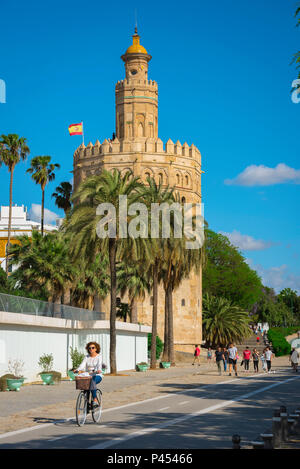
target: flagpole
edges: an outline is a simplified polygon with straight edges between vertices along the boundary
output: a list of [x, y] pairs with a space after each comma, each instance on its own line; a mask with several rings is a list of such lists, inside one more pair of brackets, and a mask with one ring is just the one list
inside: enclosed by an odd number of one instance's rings
[[84, 134], [83, 121], [81, 122], [82, 124], [82, 130], [83, 142], [83, 146], [84, 144]]

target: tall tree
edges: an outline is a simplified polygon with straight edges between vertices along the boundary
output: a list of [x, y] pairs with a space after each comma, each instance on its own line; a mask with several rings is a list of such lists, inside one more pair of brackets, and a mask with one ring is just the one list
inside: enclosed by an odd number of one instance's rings
[[13, 181], [14, 171], [15, 167], [20, 161], [25, 160], [30, 151], [27, 145], [27, 141], [25, 137], [20, 137], [16, 134], [10, 134], [6, 135], [1, 135], [0, 148], [0, 161], [4, 163], [7, 166], [10, 173], [9, 198], [9, 211], [8, 234], [8, 238], [6, 254], [6, 274], [8, 277], [8, 252], [10, 245], [11, 233], [12, 215], [13, 193]]
[[[152, 331], [150, 365], [152, 369], [156, 369], [156, 341], [157, 333], [158, 311], [158, 296], [159, 274], [163, 261], [164, 256], [161, 227], [161, 216], [158, 224], [159, 231], [157, 239], [151, 236], [151, 226], [149, 230], [148, 244], [148, 250], [149, 254], [148, 259], [152, 275], [153, 302], [152, 319]], [[140, 192], [140, 196], [139, 200], [146, 205], [149, 213], [151, 213], [152, 204], [158, 204], [156, 205], [167, 204], [174, 201], [173, 188], [165, 187], [163, 189], [161, 182], [157, 184], [154, 178], [147, 177], [147, 181], [148, 185], [143, 188]], [[150, 223], [154, 222], [151, 218]]]
[[[120, 234], [119, 220], [121, 217], [126, 224], [127, 222], [126, 216], [120, 208], [120, 196], [127, 196], [127, 204], [128, 210], [140, 185], [139, 178], [132, 177], [132, 173], [128, 172], [123, 176], [116, 170], [112, 173], [105, 170], [99, 175], [93, 176], [83, 181], [72, 198], [74, 205], [65, 231], [73, 235], [71, 243], [73, 256], [81, 255], [87, 260], [93, 260], [98, 253], [108, 252], [110, 275], [110, 361], [111, 373], [117, 373], [116, 356], [116, 308], [117, 286], [117, 262], [121, 260], [124, 246], [132, 245], [132, 256], [135, 252], [134, 240], [130, 238], [123, 238]], [[102, 203], [107, 205], [107, 215], [102, 214], [97, 215], [96, 211], [98, 206], [103, 207]], [[99, 233], [99, 224], [103, 223], [101, 230], [107, 225], [106, 233]]]
[[37, 156], [31, 159], [31, 167], [27, 169], [28, 173], [32, 174], [32, 178], [35, 182], [41, 186], [42, 194], [41, 220], [41, 230], [42, 236], [44, 233], [44, 209], [45, 189], [47, 184], [55, 179], [55, 169], [59, 169], [61, 165], [57, 164], [50, 163], [52, 157], [48, 156]]
[[215, 297], [206, 293], [203, 298], [203, 306], [202, 317], [203, 335], [207, 345], [215, 348], [219, 345], [222, 346], [226, 346], [231, 342], [238, 342], [251, 334], [249, 326], [249, 320], [248, 313], [237, 306], [233, 305], [230, 301], [225, 298], [219, 297]]
[[136, 301], [137, 299], [144, 300], [146, 292], [150, 293], [151, 289], [151, 279], [149, 276], [147, 271], [141, 263], [137, 262], [130, 264], [127, 260], [120, 263], [117, 267], [117, 279], [118, 291], [122, 297], [127, 293], [128, 295], [130, 311], [130, 319], [132, 323], [137, 323]]
[[66, 216], [69, 212], [71, 208], [71, 207], [72, 185], [68, 182], [63, 182], [58, 186], [57, 186], [55, 190], [57, 191], [52, 194], [52, 197], [56, 198], [55, 199], [55, 203], [57, 207], [63, 210]]
[[74, 283], [72, 286], [72, 303], [82, 308], [90, 309], [94, 309], [94, 300], [95, 296], [103, 299], [107, 296], [109, 289], [108, 260], [106, 255], [98, 254], [93, 262], [84, 262], [85, 259], [79, 258], [77, 263], [76, 261], [77, 275]]
[[[163, 247], [164, 257], [161, 271], [161, 275], [165, 292], [165, 322], [164, 345], [163, 360], [170, 361], [172, 365], [175, 365], [174, 335], [173, 314], [173, 293], [180, 285], [182, 281], [190, 276], [192, 272], [199, 274], [201, 265], [202, 255], [202, 249], [200, 245], [194, 249], [187, 249], [186, 243], [188, 239], [184, 232], [184, 227], [182, 227], [181, 237], [177, 238], [174, 237], [174, 223], [170, 223], [172, 228], [169, 238], [163, 239]], [[195, 224], [195, 216], [185, 214], [191, 217], [191, 223]], [[171, 219], [174, 222], [174, 218]]]
[[205, 262], [203, 270], [203, 292], [215, 296], [226, 298], [233, 303], [237, 304], [243, 309], [250, 309], [256, 301], [260, 298], [263, 285], [256, 271], [252, 270], [236, 247], [232, 245], [227, 237], [216, 233], [206, 228], [205, 233], [205, 243], [204, 247], [205, 253]]
[[33, 231], [30, 239], [26, 234], [18, 237], [18, 243], [11, 246], [9, 251], [12, 264], [18, 267], [11, 276], [14, 281], [17, 288], [30, 291], [34, 293], [46, 292], [49, 301], [57, 304], [61, 304], [61, 297], [74, 281], [76, 270], [69, 254], [70, 250], [67, 240], [60, 232], [52, 232], [44, 236], [39, 231]]

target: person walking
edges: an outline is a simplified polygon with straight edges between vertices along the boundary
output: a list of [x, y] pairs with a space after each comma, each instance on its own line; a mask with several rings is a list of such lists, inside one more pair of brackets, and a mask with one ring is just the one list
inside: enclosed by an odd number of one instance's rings
[[200, 349], [198, 345], [195, 345], [194, 358], [194, 360], [192, 364], [193, 366], [197, 360], [198, 366], [200, 366], [200, 353], [201, 353]]
[[251, 352], [248, 346], [246, 346], [246, 348], [243, 352], [243, 359], [245, 372], [249, 372], [249, 364], [251, 356]]
[[298, 352], [294, 347], [290, 356], [290, 358], [292, 367], [295, 372], [299, 372], [298, 371], [299, 353]]
[[224, 372], [228, 371], [227, 370], [228, 358], [228, 352], [226, 347], [224, 347], [223, 350], [223, 358], [224, 356], [223, 360]]
[[207, 351], [207, 363], [210, 364], [212, 359], [212, 351], [210, 347], [209, 347]]
[[262, 368], [265, 373], [267, 369], [266, 359], [265, 361], [265, 354], [264, 356], [266, 349], [267, 348], [263, 349], [263, 351], [260, 358], [262, 363]]
[[258, 369], [259, 362], [259, 354], [255, 347], [252, 352], [252, 356], [254, 368], [254, 372], [257, 372], [258, 374], [259, 368]]
[[224, 355], [221, 347], [219, 346], [215, 352], [215, 359], [217, 366], [219, 374], [220, 375], [222, 375], [221, 364], [221, 363], [224, 359]]
[[231, 374], [232, 368], [233, 368], [235, 372], [235, 376], [239, 376], [237, 374], [237, 359], [238, 353], [237, 348], [233, 345], [235, 344], [231, 343], [228, 348], [229, 366], [229, 376], [231, 376]]
[[267, 368], [267, 372], [270, 373], [271, 373], [271, 366], [273, 355], [272, 351], [271, 351], [270, 347], [266, 347], [264, 354], [266, 362]]

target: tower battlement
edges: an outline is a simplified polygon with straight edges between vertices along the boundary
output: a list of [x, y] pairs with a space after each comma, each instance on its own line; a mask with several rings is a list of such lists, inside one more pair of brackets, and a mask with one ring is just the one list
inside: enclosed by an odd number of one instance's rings
[[153, 139], [149, 138], [144, 141], [132, 141], [124, 139], [119, 141], [116, 137], [113, 141], [105, 139], [102, 144], [97, 140], [94, 145], [90, 142], [86, 147], [83, 143], [74, 151], [74, 162], [78, 163], [78, 161], [83, 159], [103, 156], [109, 154], [118, 154], [118, 155], [134, 153], [167, 155], [171, 157], [186, 157], [194, 160], [201, 165], [201, 154], [198, 148], [193, 143], [189, 146], [186, 142], [182, 145], [179, 140], [175, 143], [170, 139], [164, 144], [161, 139]]
[[144, 87], [146, 86], [144, 85], [157, 89], [158, 87], [158, 83], [154, 80], [150, 80], [144, 79], [146, 80], [141, 79], [137, 79], [127, 78], [129, 79], [120, 80], [116, 83], [115, 88], [117, 90], [122, 90], [125, 88], [132, 89], [132, 84], [139, 84]]

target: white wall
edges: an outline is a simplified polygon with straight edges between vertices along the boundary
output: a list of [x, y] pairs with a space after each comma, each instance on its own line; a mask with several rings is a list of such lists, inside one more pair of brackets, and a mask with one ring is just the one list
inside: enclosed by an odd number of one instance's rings
[[[109, 367], [109, 347], [110, 341], [108, 321], [93, 321], [85, 322], [74, 321], [13, 313], [0, 312], [0, 376], [7, 372], [8, 359], [19, 359], [25, 362], [23, 373], [28, 382], [39, 380], [38, 374], [41, 370], [38, 365], [39, 357], [45, 353], [54, 355], [54, 370], [61, 372], [64, 377], [72, 364], [69, 354], [70, 346], [75, 347], [81, 352], [85, 352], [85, 344], [90, 341], [95, 341], [100, 344], [104, 363]], [[136, 364], [142, 361], [147, 361], [147, 336], [150, 331], [149, 327], [126, 323], [117, 322], [117, 344], [116, 351], [118, 371], [134, 369]]]

